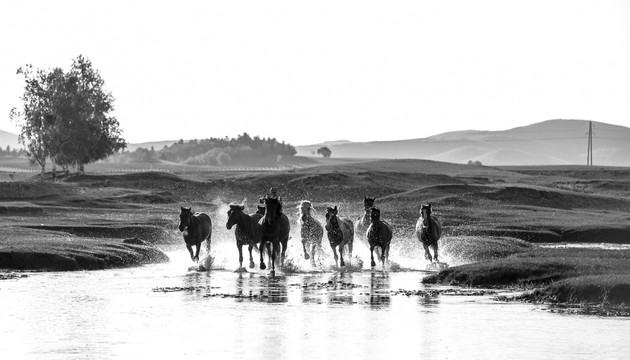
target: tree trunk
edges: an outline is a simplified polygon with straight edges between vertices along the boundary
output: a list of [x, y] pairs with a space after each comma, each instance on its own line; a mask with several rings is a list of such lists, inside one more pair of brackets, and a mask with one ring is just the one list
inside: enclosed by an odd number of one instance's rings
[[41, 164], [40, 162], [41, 170], [41, 180], [42, 182], [45, 181], [45, 170], [46, 164], [47, 163], [43, 162]]
[[78, 174], [83, 175], [84, 175], [84, 164], [79, 164], [78, 167]]

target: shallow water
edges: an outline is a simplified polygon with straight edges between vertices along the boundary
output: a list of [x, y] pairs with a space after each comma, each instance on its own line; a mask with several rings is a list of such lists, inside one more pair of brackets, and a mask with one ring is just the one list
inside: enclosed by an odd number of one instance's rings
[[270, 277], [268, 272], [236, 273], [230, 270], [214, 270], [210, 272], [188, 271], [189, 261], [185, 252], [170, 252], [171, 263], [128, 269], [63, 273], [31, 273], [27, 278], [0, 281], [0, 345], [3, 359], [77, 359], [94, 358], [103, 359], [169, 357], [236, 359], [329, 359], [333, 358], [372, 359], [397, 357], [502, 359], [529, 358], [573, 359], [589, 358], [621, 359], [630, 354], [630, 323], [629, 319], [555, 314], [529, 304], [496, 302], [492, 295], [474, 296], [439, 294], [434, 291], [440, 288], [422, 285], [421, 280], [425, 273], [417, 271], [388, 272], [368, 271], [350, 273], [326, 272], [289, 274]]

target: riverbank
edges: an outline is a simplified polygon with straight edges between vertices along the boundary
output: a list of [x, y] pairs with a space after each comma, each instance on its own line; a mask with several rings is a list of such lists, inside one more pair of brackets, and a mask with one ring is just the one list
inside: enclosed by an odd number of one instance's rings
[[[446, 269], [423, 279], [423, 283], [485, 288], [517, 288], [524, 290], [524, 294], [506, 300], [514, 300], [553, 305], [557, 311], [578, 312], [603, 315], [619, 315], [630, 316], [630, 249], [581, 248], [547, 248], [536, 246], [524, 248], [514, 243], [511, 251], [505, 250], [501, 253], [507, 256], [479, 258], [475, 262]], [[463, 249], [479, 247], [464, 243], [458, 246]], [[486, 243], [480, 247], [491, 245], [486, 241], [476, 239], [477, 243]]]
[[20, 270], [55, 271], [93, 270], [138, 266], [151, 263], [169, 262], [168, 256], [152, 244], [137, 238], [120, 239], [110, 238], [81, 237], [64, 232], [16, 227], [4, 227], [0, 240], [0, 269]]

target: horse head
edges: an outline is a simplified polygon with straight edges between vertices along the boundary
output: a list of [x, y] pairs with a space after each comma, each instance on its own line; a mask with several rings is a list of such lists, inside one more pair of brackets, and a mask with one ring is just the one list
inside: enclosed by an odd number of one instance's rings
[[426, 222], [430, 217], [432, 212], [432, 208], [431, 203], [427, 203], [429, 204], [422, 204], [421, 207], [421, 215], [424, 221], [422, 222]]
[[230, 204], [230, 210], [227, 211], [228, 219], [226, 224], [226, 228], [229, 230], [236, 224], [238, 223], [238, 220], [240, 216], [243, 212], [245, 208], [245, 205]]
[[264, 215], [266, 210], [265, 206], [261, 205], [257, 205], [257, 209], [256, 213], [262, 215]]
[[372, 223], [378, 223], [380, 220], [380, 210], [377, 208], [372, 208], [370, 214], [370, 218]]
[[373, 197], [364, 197], [364, 208], [366, 212], [371, 209], [374, 205], [375, 199], [377, 198]]
[[330, 231], [332, 227], [333, 226], [338, 225], [337, 223], [337, 219], [338, 209], [335, 205], [333, 209], [333, 207], [327, 207], [327, 212], [325, 216], [326, 220], [326, 224], [325, 228]]
[[191, 208], [192, 207], [184, 208], [186, 207], [181, 207], [181, 211], [179, 217], [180, 218], [179, 231], [182, 232], [189, 226], [191, 218], [194, 213]]
[[311, 216], [312, 205], [310, 201], [306, 200], [303, 200], [298, 207], [299, 211], [299, 215], [301, 219], [302, 222], [305, 222], [310, 214]]
[[264, 198], [265, 208], [265, 214], [263, 218], [265, 222], [271, 226], [273, 226], [277, 219], [280, 217], [282, 209], [281, 199], [269, 197]]

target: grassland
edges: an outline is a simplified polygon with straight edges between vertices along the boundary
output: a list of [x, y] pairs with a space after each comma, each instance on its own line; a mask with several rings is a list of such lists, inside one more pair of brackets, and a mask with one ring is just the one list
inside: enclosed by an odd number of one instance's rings
[[[181, 237], [175, 230], [179, 206], [188, 206], [211, 213], [221, 211], [221, 204], [245, 199], [250, 206], [272, 186], [278, 188], [287, 209], [294, 207], [303, 199], [311, 199], [316, 209], [337, 204], [345, 216], [356, 218], [361, 214], [363, 196], [375, 196], [384, 218], [393, 225], [396, 238], [406, 239], [401, 250], [420, 256], [413, 232], [421, 203], [430, 202], [445, 226], [441, 249], [465, 265], [453, 267], [427, 278], [427, 282], [466, 286], [501, 287], [519, 287], [530, 290], [528, 300], [599, 304], [603, 306], [629, 304], [626, 287], [630, 280], [630, 250], [555, 248], [540, 248], [539, 243], [607, 243], [630, 244], [630, 168], [568, 166], [556, 167], [485, 167], [417, 160], [298, 159], [289, 166], [255, 172], [248, 168], [215, 169], [167, 164], [159, 172], [138, 164], [132, 168], [116, 168], [109, 164], [90, 165], [83, 176], [61, 176], [53, 183], [48, 173], [44, 181], [34, 173], [15, 174], [12, 178], [0, 171], [0, 268], [29, 269], [72, 269], [130, 265], [160, 259], [158, 255], [139, 254], [137, 248], [148, 245], [121, 244], [123, 239], [138, 239], [150, 244], [181, 244]], [[15, 260], [16, 253], [35, 254], [52, 254], [72, 260], [43, 260], [35, 255]], [[597, 296], [577, 288], [600, 289]], [[118, 260], [102, 261], [111, 251]], [[14, 254], [10, 262], [6, 254]]]

